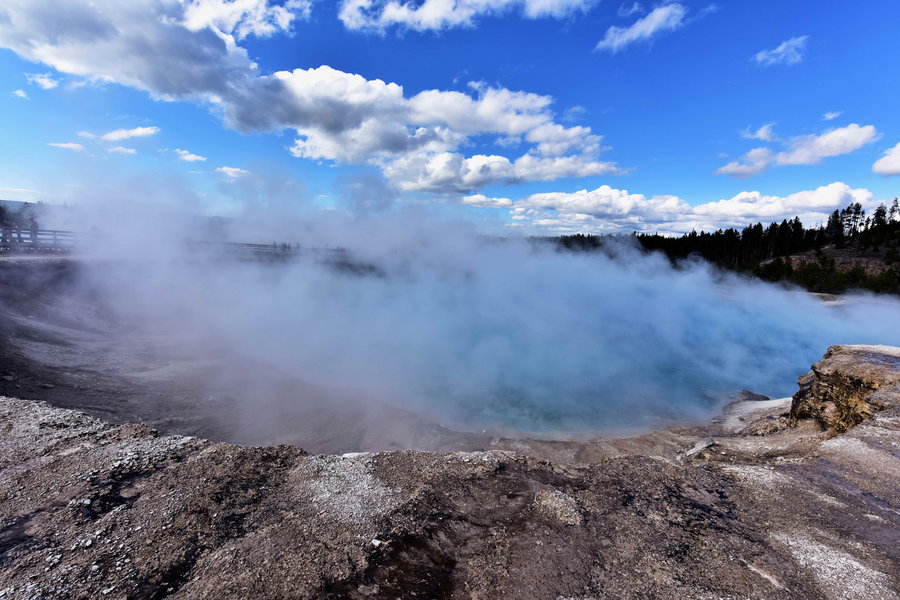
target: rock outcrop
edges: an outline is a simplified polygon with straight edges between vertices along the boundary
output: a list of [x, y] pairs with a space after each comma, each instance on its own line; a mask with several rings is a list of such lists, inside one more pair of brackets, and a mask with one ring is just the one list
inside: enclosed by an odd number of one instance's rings
[[812, 371], [802, 376], [798, 381], [801, 389], [794, 395], [790, 415], [792, 422], [807, 418], [813, 418], [825, 429], [833, 433], [844, 432], [870, 417], [875, 412], [890, 406], [900, 395], [900, 349], [886, 346], [858, 346], [837, 345], [829, 348], [823, 359], [812, 366]]
[[[897, 386], [899, 348], [836, 347], [814, 368], [814, 378], [795, 401], [797, 425], [754, 436], [743, 432], [760, 420], [786, 419], [790, 401], [749, 400], [723, 425], [672, 429], [628, 440], [593, 441], [571, 450], [525, 440], [497, 442], [497, 447], [520, 449], [443, 453], [406, 451], [312, 456], [293, 446], [253, 448], [183, 436], [163, 436], [143, 425], [118, 425], [35, 401], [0, 397], [0, 599], [134, 598], [557, 599], [744, 599], [898, 600], [900, 585], [900, 461], [896, 458], [900, 435]], [[862, 402], [882, 411], [855, 409], [839, 423], [872, 416], [848, 432], [832, 437], [803, 415], [831, 415], [828, 405], [853, 407]], [[542, 451], [573, 460], [537, 458]]]

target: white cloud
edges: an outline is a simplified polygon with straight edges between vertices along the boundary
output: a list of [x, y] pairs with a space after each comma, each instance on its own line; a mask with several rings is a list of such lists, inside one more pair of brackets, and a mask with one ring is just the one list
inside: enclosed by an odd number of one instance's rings
[[107, 152], [113, 153], [124, 154], [130, 154], [128, 155], [136, 154], [137, 151], [134, 149], [121, 146], [115, 146], [117, 147], [107, 148]]
[[221, 173], [227, 177], [233, 179], [239, 178], [250, 174], [250, 172], [246, 170], [238, 168], [226, 166], [222, 166], [215, 169], [215, 171]]
[[[294, 129], [298, 134], [290, 152], [301, 158], [373, 165], [382, 170], [397, 188], [442, 191], [436, 182], [446, 180], [448, 192], [481, 182], [532, 180], [539, 175], [551, 178], [615, 171], [615, 164], [599, 161], [600, 137], [586, 127], [562, 127], [551, 108], [552, 97], [472, 83], [470, 92], [427, 90], [408, 97], [401, 86], [324, 66], [262, 75], [236, 38], [257, 31], [261, 17], [242, 17], [236, 22], [230, 3], [139, 0], [68, 0], [62, 12], [56, 0], [31, 0], [14, 4], [0, 22], [0, 45], [10, 48], [27, 60], [46, 63], [61, 72], [148, 91], [154, 98], [192, 101], [209, 105], [231, 127], [242, 132]], [[527, 16], [556, 16], [589, 3], [580, 1], [526, 0], [517, 4]], [[437, 176], [439, 163], [460, 163], [456, 176], [425, 178], [406, 167], [411, 164], [430, 165]], [[155, 127], [112, 131], [100, 137], [108, 142], [158, 132]], [[494, 156], [503, 142], [515, 139], [528, 147], [518, 149], [517, 157]], [[262, 1], [241, 0], [241, 15], [257, 14], [246, 8], [263, 6]], [[282, 31], [277, 11], [262, 20]], [[522, 173], [525, 165], [535, 168], [533, 173]], [[417, 10], [440, 5], [424, 3]]]
[[579, 105], [574, 105], [565, 110], [560, 117], [561, 122], [574, 122], [583, 118], [589, 111], [584, 107]]
[[480, 193], [467, 196], [462, 199], [463, 204], [485, 208], [508, 208], [512, 207], [514, 203], [512, 199], [501, 197], [488, 197]]
[[748, 127], [745, 131], [741, 132], [742, 137], [749, 139], [757, 139], [770, 142], [777, 140], [777, 136], [775, 134], [773, 129], [774, 123], [769, 123], [762, 126], [757, 131], [751, 131]]
[[49, 147], [50, 146], [77, 151], [83, 151], [85, 147], [80, 144], [67, 142], [63, 143], [58, 142], [48, 143]]
[[565, 177], [579, 177], [614, 173], [618, 171], [614, 164], [596, 161], [584, 156], [563, 156], [545, 157], [526, 154], [512, 161], [504, 156], [492, 155], [477, 155], [467, 158], [463, 154], [450, 152], [434, 153], [409, 153], [387, 164], [384, 169], [385, 175], [400, 189], [406, 191], [451, 192], [463, 193], [493, 184], [507, 184], [534, 181], [549, 181]]
[[834, 111], [832, 112], [828, 112], [824, 113], [823, 118], [823, 120], [828, 121], [834, 120], [835, 119], [839, 117], [843, 114], [841, 111]]
[[759, 147], [751, 150], [744, 154], [739, 160], [731, 162], [716, 170], [714, 174], [725, 175], [730, 175], [741, 178], [749, 177], [765, 171], [772, 161], [774, 156], [773, 152], [767, 148]]
[[591, 8], [598, 0], [424, 0], [420, 3], [404, 2], [396, 0], [341, 0], [339, 18], [349, 30], [383, 30], [395, 26], [421, 31], [473, 26], [478, 18], [502, 14], [518, 9], [524, 17], [531, 19], [546, 18], [564, 18]]
[[228, 34], [233, 34], [239, 41], [250, 35], [261, 37], [268, 37], [280, 32], [289, 32], [294, 19], [309, 19], [312, 4], [311, 0], [288, 0], [281, 5], [269, 4], [268, 0], [191, 0], [185, 7], [183, 24], [190, 30], [196, 31], [211, 27]]
[[27, 188], [7, 187], [0, 187], [0, 192], [4, 193], [15, 194], [44, 194], [45, 192], [40, 191]]
[[[475, 96], [455, 91], [427, 90], [407, 99], [401, 86], [338, 71], [327, 67], [275, 74], [293, 94], [295, 103], [310, 115], [310, 123], [297, 126], [298, 138], [290, 150], [297, 157], [376, 164], [397, 188], [409, 191], [453, 192], [468, 191], [491, 184], [554, 179], [616, 172], [615, 164], [596, 160], [602, 151], [601, 138], [586, 127], [565, 127], [555, 122], [550, 106], [553, 98], [472, 83]], [[477, 154], [468, 157], [458, 151], [472, 136], [495, 135], [498, 143], [512, 139], [532, 144], [527, 153], [515, 159], [497, 155]]]
[[604, 185], [592, 190], [582, 190], [571, 193], [548, 193], [534, 194], [520, 200], [513, 200], [504, 197], [492, 198], [478, 193], [463, 198], [463, 203], [472, 206], [507, 210], [515, 227], [525, 227], [546, 233], [575, 233], [656, 232], [676, 234], [697, 230], [711, 231], [729, 227], [740, 228], [760, 222], [768, 223], [798, 216], [808, 226], [824, 222], [834, 209], [842, 208], [851, 202], [861, 202], [866, 208], [872, 205], [870, 192], [865, 189], [854, 189], [840, 181], [825, 186], [784, 196], [764, 195], [757, 191], [746, 191], [729, 198], [693, 206], [677, 196], [662, 195], [649, 197]]
[[900, 142], [898, 144], [884, 152], [884, 156], [874, 163], [872, 170], [877, 174], [885, 176], [891, 176], [900, 175]]
[[628, 27], [612, 26], [606, 32], [603, 39], [597, 44], [596, 49], [608, 50], [614, 53], [636, 42], [648, 40], [661, 33], [675, 30], [684, 25], [687, 9], [679, 3], [669, 3], [658, 7]]
[[105, 141], [120, 141], [126, 139], [151, 136], [157, 134], [160, 130], [158, 127], [152, 126], [150, 127], [138, 127], [130, 129], [118, 129], [104, 134], [99, 138]]
[[632, 194], [625, 190], [620, 190], [604, 185], [591, 191], [583, 190], [572, 193], [555, 192], [534, 194], [513, 204], [515, 208], [530, 210], [550, 210], [562, 213], [582, 214], [597, 218], [607, 218], [613, 220], [640, 215], [642, 219], [650, 219], [663, 220], [688, 211], [689, 207], [684, 201], [674, 196], [656, 196], [648, 198], [640, 194]]
[[824, 158], [846, 154], [854, 151], [865, 145], [878, 139], [878, 133], [875, 127], [870, 125], [862, 126], [854, 123], [845, 127], [830, 130], [818, 135], [810, 135], [794, 138], [791, 142], [788, 150], [777, 155], [776, 162], [781, 165], [817, 164]]
[[190, 162], [206, 161], [207, 158], [190, 152], [186, 150], [180, 149], [175, 149], [174, 151], [178, 157], [178, 159], [183, 161]]
[[114, 82], [148, 91], [158, 98], [183, 98], [195, 96], [199, 99], [227, 93], [229, 83], [239, 84], [256, 72], [256, 66], [229, 33], [211, 29], [191, 30], [184, 23], [186, 11], [191, 4], [178, 1], [132, 0], [67, 0], [62, 4], [56, 0], [29, 0], [4, 3], [4, 16], [0, 21], [0, 45], [12, 50], [27, 60], [46, 64], [63, 73], [105, 82]]
[[46, 192], [41, 191], [24, 187], [0, 186], [0, 195], [10, 200], [33, 201], [42, 201], [46, 196]]
[[790, 65], [800, 63], [803, 59], [803, 55], [809, 36], [805, 35], [788, 39], [780, 44], [775, 48], [771, 50], [763, 50], [754, 55], [753, 60], [760, 65], [769, 66], [779, 64], [783, 64]]
[[693, 214], [722, 219], [727, 223], [748, 223], [760, 221], [778, 221], [798, 215], [808, 216], [815, 213], [820, 221], [826, 219], [828, 214], [836, 208], [842, 208], [851, 202], [867, 202], [873, 195], [866, 189], [853, 189], [840, 181], [813, 190], [797, 192], [784, 197], [764, 195], [757, 191], [742, 192], [731, 198], [694, 206], [692, 210]]
[[639, 14], [644, 12], [643, 6], [639, 2], [635, 1], [636, 2], [622, 4], [618, 9], [617, 13], [619, 17], [626, 18], [635, 14]]
[[25, 76], [29, 84], [34, 84], [45, 90], [49, 90], [58, 86], [58, 82], [52, 77], [50, 73], [36, 74], [26, 73]]
[[16, 97], [23, 99], [29, 99], [29, 98], [26, 93], [22, 90], [20, 89], [16, 89], [18, 90], [14, 90], [11, 94]]
[[[743, 155], [739, 160], [731, 162], [716, 170], [715, 174], [747, 177], [761, 173], [773, 165], [803, 165], [818, 164], [825, 158], [848, 154], [878, 139], [879, 135], [875, 127], [870, 125], [862, 126], [854, 123], [845, 127], [828, 130], [820, 134], [794, 137], [786, 143], [788, 149], [777, 153], [767, 148], [761, 147], [753, 149]], [[753, 135], [745, 137], [759, 137]]]

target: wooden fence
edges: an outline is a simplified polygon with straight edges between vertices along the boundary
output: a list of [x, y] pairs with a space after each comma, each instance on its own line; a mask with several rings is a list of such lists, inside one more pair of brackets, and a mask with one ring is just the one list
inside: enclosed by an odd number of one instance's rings
[[[88, 247], [102, 238], [102, 233], [98, 232], [91, 234], [69, 231], [41, 229], [34, 230], [14, 227], [1, 227], [0, 232], [0, 254], [62, 254], [69, 253]], [[332, 248], [308, 247], [293, 243], [277, 243], [268, 244], [185, 240], [182, 244], [187, 254], [218, 254], [241, 258], [270, 260], [285, 259], [302, 255], [323, 259], [343, 259], [347, 253], [346, 249], [340, 247]]]
[[2, 227], [0, 231], [0, 252], [55, 253], [69, 252], [88, 239], [87, 235], [69, 231], [37, 229], [27, 229], [12, 227]]

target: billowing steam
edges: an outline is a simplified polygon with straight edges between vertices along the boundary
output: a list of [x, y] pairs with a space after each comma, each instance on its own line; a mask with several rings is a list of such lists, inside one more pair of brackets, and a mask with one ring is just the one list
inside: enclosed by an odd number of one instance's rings
[[[662, 256], [644, 254], [624, 243], [606, 253], [570, 254], [524, 240], [481, 237], [464, 226], [399, 213], [361, 218], [288, 219], [284, 214], [266, 224], [260, 216], [231, 223], [218, 234], [235, 240], [350, 247], [350, 266], [310, 256], [286, 262], [239, 261], [180, 244], [188, 227], [170, 215], [160, 221], [143, 214], [134, 220], [106, 211], [120, 234], [107, 236], [96, 252], [124, 258], [96, 263], [92, 275], [119, 314], [142, 329], [173, 337], [187, 336], [246, 360], [234, 368], [255, 384], [236, 391], [246, 417], [278, 419], [286, 407], [324, 414], [339, 407], [378, 413], [387, 404], [462, 430], [518, 430], [533, 434], [612, 433], [707, 417], [731, 391], [746, 389], [775, 396], [791, 395], [797, 377], [832, 344], [900, 343], [900, 301], [861, 294], [831, 304], [809, 294], [715, 272], [700, 263], [672, 268]], [[253, 365], [261, 365], [309, 385], [292, 393], [259, 387]]]

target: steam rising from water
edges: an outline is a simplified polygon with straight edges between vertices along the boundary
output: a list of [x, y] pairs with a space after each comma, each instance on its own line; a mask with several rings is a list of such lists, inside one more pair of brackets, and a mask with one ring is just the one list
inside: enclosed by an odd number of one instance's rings
[[[328, 389], [362, 409], [374, 398], [464, 429], [500, 428], [550, 435], [566, 432], [618, 432], [707, 417], [729, 392], [746, 389], [775, 396], [790, 395], [796, 388], [795, 381], [831, 344], [900, 343], [900, 302], [891, 298], [853, 295], [840, 304], [827, 304], [808, 294], [722, 274], [696, 263], [674, 270], [662, 256], [645, 255], [624, 244], [609, 254], [565, 254], [521, 240], [485, 239], [460, 226], [395, 214], [389, 217], [289, 223], [269, 239], [351, 247], [355, 261], [377, 267], [373, 272], [350, 272], [309, 259], [283, 263], [225, 261], [182, 251], [179, 227], [154, 227], [148, 242], [146, 219], [133, 229], [116, 220], [121, 236], [108, 238], [98, 251], [102, 256], [143, 248], [138, 256], [100, 265], [93, 274], [119, 312], [141, 326], [172, 335], [189, 334], [300, 379]], [[307, 409], [329, 411], [329, 407], [301, 395], [284, 401], [315, 404]], [[255, 412], [259, 401], [250, 395], [248, 411]], [[246, 228], [232, 236], [239, 239], [256, 229]]]

